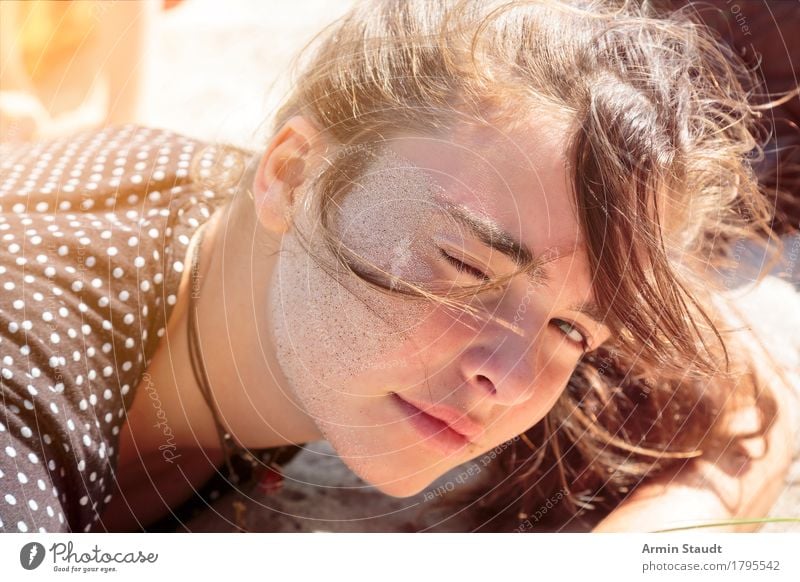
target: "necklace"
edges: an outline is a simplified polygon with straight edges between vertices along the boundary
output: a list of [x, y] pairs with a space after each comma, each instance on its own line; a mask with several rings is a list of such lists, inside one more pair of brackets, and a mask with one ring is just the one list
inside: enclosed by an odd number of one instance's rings
[[[265, 450], [258, 459], [247, 449], [238, 443], [222, 423], [211, 390], [202, 355], [197, 328], [197, 298], [202, 290], [203, 280], [199, 286], [191, 289], [189, 304], [189, 323], [187, 327], [187, 333], [192, 371], [196, 382], [212, 414], [231, 482], [240, 485], [240, 475], [235, 466], [235, 458], [246, 462], [245, 467], [250, 469], [251, 475], [250, 481], [257, 480], [261, 490], [266, 493], [274, 493], [281, 488], [283, 481], [281, 466], [299, 452], [300, 447], [292, 444]], [[199, 260], [207, 222], [200, 227], [199, 236], [192, 258], [191, 277], [199, 276]], [[242, 522], [242, 503], [234, 501], [237, 522]], [[212, 246], [209, 265], [215, 251]], [[244, 523], [238, 523], [242, 528]]]

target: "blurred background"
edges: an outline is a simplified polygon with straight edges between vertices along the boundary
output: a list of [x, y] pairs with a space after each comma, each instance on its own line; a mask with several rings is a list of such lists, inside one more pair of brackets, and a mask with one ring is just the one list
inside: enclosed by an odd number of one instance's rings
[[288, 87], [287, 69], [294, 54], [317, 32], [348, 9], [352, 0], [297, 0], [293, 1], [211, 0], [0, 0], [0, 141], [21, 142], [71, 133], [82, 128], [130, 121], [174, 130], [199, 139], [227, 141], [242, 146], [256, 146], [266, 121]]

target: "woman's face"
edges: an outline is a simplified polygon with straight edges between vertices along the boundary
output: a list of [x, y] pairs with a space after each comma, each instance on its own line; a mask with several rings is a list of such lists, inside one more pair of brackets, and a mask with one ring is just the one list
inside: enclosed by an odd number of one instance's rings
[[[361, 256], [390, 273], [435, 289], [480, 282], [481, 273], [493, 276], [514, 271], [515, 244], [548, 261], [537, 277], [519, 273], [505, 288], [484, 292], [470, 300], [483, 318], [428, 301], [380, 292], [343, 269], [328, 275], [303, 249], [293, 228], [284, 236], [269, 290], [270, 318], [277, 357], [291, 392], [348, 465], [358, 476], [390, 495], [407, 496], [419, 492], [440, 475], [522, 433], [545, 416], [564, 389], [585, 347], [592, 349], [607, 339], [608, 330], [584, 312], [592, 301], [591, 279], [568, 183], [562, 139], [566, 132], [555, 125], [543, 123], [520, 135], [503, 135], [492, 127], [462, 128], [436, 138], [410, 137], [395, 138], [382, 147], [364, 175], [340, 201], [332, 223], [340, 241]], [[293, 224], [305, 232], [314, 251], [335, 265], [331, 252], [322, 244], [315, 217], [300, 205]]]

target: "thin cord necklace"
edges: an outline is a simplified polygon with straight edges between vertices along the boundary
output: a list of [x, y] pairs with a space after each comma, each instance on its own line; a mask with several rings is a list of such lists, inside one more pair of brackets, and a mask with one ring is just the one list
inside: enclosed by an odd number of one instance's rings
[[[273, 493], [280, 489], [283, 479], [280, 465], [291, 459], [301, 448], [295, 445], [287, 445], [273, 448], [263, 454], [260, 461], [253, 456], [249, 450], [239, 444], [225, 427], [221, 421], [216, 403], [213, 398], [205, 367], [197, 329], [197, 300], [204, 282], [201, 278], [199, 287], [190, 291], [189, 312], [189, 323], [187, 331], [191, 365], [194, 377], [212, 414], [231, 481], [235, 484], [239, 484], [240, 478], [232, 459], [236, 456], [249, 462], [253, 477], [257, 474], [260, 488], [266, 493]], [[192, 258], [191, 277], [199, 276], [199, 261], [206, 228], [210, 220], [200, 227], [199, 237]], [[214, 255], [213, 246], [209, 258], [209, 266]]]

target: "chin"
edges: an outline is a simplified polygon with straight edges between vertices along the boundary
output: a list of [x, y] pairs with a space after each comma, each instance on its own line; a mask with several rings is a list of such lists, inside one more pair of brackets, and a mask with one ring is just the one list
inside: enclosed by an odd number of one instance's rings
[[388, 458], [384, 462], [372, 460], [370, 461], [358, 460], [354, 462], [344, 461], [353, 472], [364, 481], [382, 493], [391, 497], [402, 498], [410, 497], [420, 493], [446, 471], [433, 471], [434, 467], [430, 466], [426, 469], [422, 469], [400, 463], [392, 463]]
[[420, 480], [416, 479], [412, 481], [401, 479], [390, 483], [385, 482], [374, 486], [377, 490], [386, 495], [397, 498], [407, 498], [418, 494], [432, 483], [433, 479]]

